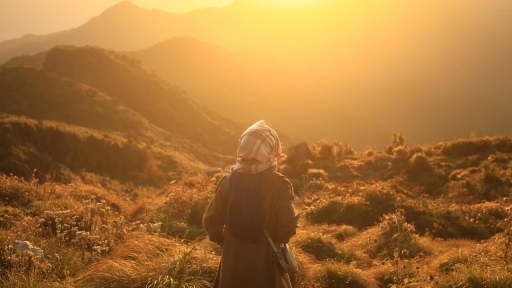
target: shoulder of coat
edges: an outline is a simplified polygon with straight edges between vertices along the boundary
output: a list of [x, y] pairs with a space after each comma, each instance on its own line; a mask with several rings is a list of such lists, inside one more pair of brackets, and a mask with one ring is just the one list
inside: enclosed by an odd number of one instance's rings
[[278, 178], [283, 181], [285, 181], [291, 184], [291, 183], [288, 178], [284, 175], [278, 172], [274, 171], [272, 171], [272, 176]]
[[283, 186], [286, 185], [287, 187], [287, 192], [291, 195], [289, 195], [292, 199], [294, 198], [293, 194], [294, 196], [293, 186], [290, 180], [284, 175], [278, 172], [274, 172], [274, 176], [279, 179], [278, 182], [281, 182]]
[[225, 184], [228, 178], [228, 174], [224, 175], [217, 181], [217, 185], [216, 183], [217, 188], [220, 187], [220, 186]]

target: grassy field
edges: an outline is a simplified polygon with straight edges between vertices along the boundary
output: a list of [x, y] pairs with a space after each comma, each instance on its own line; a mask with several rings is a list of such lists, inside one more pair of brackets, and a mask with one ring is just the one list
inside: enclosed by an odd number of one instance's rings
[[[368, 148], [364, 151], [354, 151], [346, 144], [323, 141], [309, 145], [309, 153], [281, 158], [280, 171], [289, 177], [294, 185], [297, 198], [294, 206], [302, 215], [298, 232], [291, 242], [300, 265], [298, 272], [290, 276], [295, 287], [512, 287], [510, 244], [512, 240], [511, 230], [510, 193], [512, 182], [512, 137], [485, 137], [461, 139], [446, 143], [407, 147], [401, 135], [396, 135], [392, 144], [380, 150]], [[55, 184], [51, 178], [28, 181], [11, 175], [0, 176], [0, 287], [209, 287], [213, 282], [221, 252], [220, 248], [207, 240], [201, 225], [202, 214], [213, 194], [219, 174], [212, 178], [201, 176], [174, 181], [160, 188], [136, 187], [115, 189], [97, 184]], [[35, 257], [30, 253], [15, 250], [15, 241], [28, 241], [43, 250], [45, 257]]]

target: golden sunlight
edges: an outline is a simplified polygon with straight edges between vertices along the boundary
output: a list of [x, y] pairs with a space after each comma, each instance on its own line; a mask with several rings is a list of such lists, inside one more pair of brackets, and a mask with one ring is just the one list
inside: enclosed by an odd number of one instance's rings
[[292, 9], [299, 8], [303, 8], [317, 6], [328, 2], [332, 2], [332, 0], [258, 0], [270, 6], [276, 6], [282, 8]]

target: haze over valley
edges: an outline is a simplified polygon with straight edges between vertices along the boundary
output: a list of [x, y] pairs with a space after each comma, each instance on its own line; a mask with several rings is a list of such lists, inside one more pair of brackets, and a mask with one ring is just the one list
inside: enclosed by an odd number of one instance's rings
[[[275, 169], [291, 183], [282, 195], [300, 214], [298, 231], [289, 241], [298, 262], [298, 270], [289, 274], [292, 287], [303, 288], [512, 287], [512, 221], [512, 16], [512, 2], [499, 0], [429, 1], [313, 0], [48, 0], [42, 1], [6, 0], [0, 2], [0, 287], [95, 287], [140, 288], [213, 287], [224, 247], [211, 242], [203, 226], [202, 216], [213, 198], [221, 196], [219, 181], [229, 174], [238, 154], [240, 135], [252, 124], [264, 118], [278, 133], [283, 152], [276, 161]], [[244, 197], [257, 199], [258, 189], [244, 191]]]
[[[314, 141], [323, 138], [333, 141], [341, 141], [360, 148], [370, 145], [380, 147], [389, 143], [392, 133], [401, 132], [413, 143], [422, 144], [469, 136], [473, 130], [480, 135], [509, 134], [507, 122], [510, 107], [511, 41], [510, 5], [499, 1], [470, 1], [462, 7], [456, 3], [418, 1], [389, 4], [360, 1], [356, 4], [343, 1], [326, 1], [307, 9], [299, 7], [287, 9], [262, 2], [239, 0], [220, 8], [210, 8], [179, 14], [141, 8], [129, 2], [121, 2], [79, 27], [47, 35], [29, 36], [0, 43], [0, 61], [8, 64], [12, 57], [35, 54], [46, 51], [57, 45], [92, 45], [115, 51], [141, 61], [142, 65], [169, 82], [183, 89], [194, 100], [229, 118], [246, 124], [264, 118], [295, 139]], [[264, 22], [259, 15], [266, 15]]]

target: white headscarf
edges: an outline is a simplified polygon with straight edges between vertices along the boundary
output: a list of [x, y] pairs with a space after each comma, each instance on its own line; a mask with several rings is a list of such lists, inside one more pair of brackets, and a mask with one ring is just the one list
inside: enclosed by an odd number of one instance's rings
[[237, 158], [236, 163], [232, 168], [233, 171], [252, 174], [258, 173], [272, 167], [277, 171], [277, 162], [282, 152], [281, 143], [275, 130], [264, 120], [260, 120], [248, 128], [242, 135], [239, 140], [239, 146], [237, 152]]

